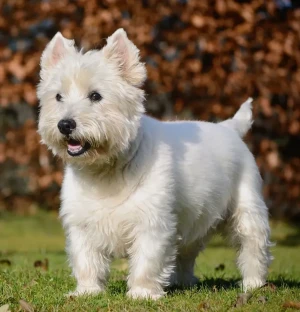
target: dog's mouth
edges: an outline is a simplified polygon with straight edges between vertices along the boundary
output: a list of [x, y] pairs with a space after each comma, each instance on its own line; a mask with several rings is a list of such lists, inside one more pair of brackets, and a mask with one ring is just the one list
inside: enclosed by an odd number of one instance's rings
[[67, 141], [67, 151], [69, 155], [75, 157], [83, 154], [91, 148], [91, 145], [87, 142], [81, 142], [77, 140], [70, 138]]

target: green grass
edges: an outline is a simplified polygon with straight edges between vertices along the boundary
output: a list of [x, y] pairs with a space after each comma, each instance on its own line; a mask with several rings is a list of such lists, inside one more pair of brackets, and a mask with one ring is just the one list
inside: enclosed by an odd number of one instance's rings
[[[20, 311], [19, 299], [23, 299], [38, 311], [192, 311], [285, 311], [284, 302], [300, 302], [300, 229], [282, 224], [273, 224], [273, 240], [277, 241], [277, 246], [272, 248], [275, 259], [270, 269], [269, 282], [274, 284], [255, 291], [251, 299], [244, 305], [240, 307], [233, 307], [240, 291], [237, 283], [241, 277], [235, 266], [235, 252], [225, 244], [220, 237], [215, 237], [206, 250], [199, 256], [197, 263], [196, 274], [201, 280], [198, 286], [192, 289], [184, 290], [174, 289], [169, 291], [166, 297], [158, 301], [142, 300], [134, 301], [126, 297], [126, 286], [127, 262], [123, 259], [115, 261], [112, 266], [111, 276], [106, 293], [93, 297], [67, 298], [63, 295], [75, 288], [75, 281], [70, 275], [64, 251], [64, 236], [56, 215], [41, 213], [35, 216], [27, 217], [20, 217], [9, 215], [1, 215], [0, 222], [0, 260], [9, 260], [12, 265], [0, 264], [0, 306], [8, 304], [11, 311]], [[47, 258], [49, 262], [48, 270], [34, 267], [34, 261], [39, 260], [43, 261]], [[224, 270], [215, 270], [220, 264], [224, 264]], [[259, 302], [260, 296], [267, 300], [264, 304]], [[293, 311], [289, 307], [286, 311]]]

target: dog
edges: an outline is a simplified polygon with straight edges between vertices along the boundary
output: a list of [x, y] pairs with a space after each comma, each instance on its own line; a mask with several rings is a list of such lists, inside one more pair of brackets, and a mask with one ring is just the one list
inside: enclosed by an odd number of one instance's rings
[[162, 122], [145, 115], [143, 84], [146, 78], [145, 65], [140, 61], [139, 50], [129, 39], [124, 29], [119, 29], [110, 36], [102, 49], [84, 52], [75, 48], [74, 41], [65, 38], [58, 32], [44, 50], [41, 59], [40, 81], [36, 92], [40, 101], [40, 111], [38, 130], [44, 144], [66, 164], [61, 194], [60, 216], [66, 233], [68, 258], [78, 286], [70, 295], [97, 294], [105, 290], [111, 257], [129, 257], [128, 296], [135, 298], [157, 299], [165, 295], [167, 285], [194, 286], [198, 280], [194, 275], [195, 259], [219, 224], [227, 224], [227, 232], [238, 249], [237, 265], [242, 275], [242, 287], [244, 291], [264, 285], [271, 257], [270, 251], [268, 212], [261, 192], [262, 180], [254, 158], [242, 139], [252, 124], [252, 98], [246, 101], [232, 119], [217, 123], [198, 121], [178, 121]]

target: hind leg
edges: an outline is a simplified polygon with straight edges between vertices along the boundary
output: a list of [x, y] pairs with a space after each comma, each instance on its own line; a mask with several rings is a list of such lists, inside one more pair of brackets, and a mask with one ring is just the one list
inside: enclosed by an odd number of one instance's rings
[[269, 239], [270, 232], [268, 218], [268, 211], [261, 194], [260, 189], [260, 181], [257, 176], [254, 177], [258, 180], [253, 183], [244, 180], [239, 186], [235, 209], [234, 208], [232, 219], [233, 221], [231, 231], [232, 237], [239, 248], [237, 264], [243, 276], [242, 286], [244, 291], [264, 285], [267, 276], [268, 268], [272, 258], [269, 251], [270, 242]]
[[197, 277], [194, 276], [194, 271], [195, 261], [200, 251], [204, 249], [204, 244], [198, 241], [187, 246], [183, 246], [178, 249], [178, 253], [176, 259], [176, 267], [171, 277], [170, 286], [179, 285], [177, 286], [190, 287], [196, 285], [199, 281]]

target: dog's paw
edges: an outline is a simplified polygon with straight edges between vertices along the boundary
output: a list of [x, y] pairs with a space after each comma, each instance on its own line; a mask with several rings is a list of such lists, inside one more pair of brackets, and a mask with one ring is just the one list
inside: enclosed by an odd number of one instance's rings
[[177, 273], [176, 275], [174, 274], [171, 279], [170, 282], [169, 287], [175, 287], [177, 286], [187, 288], [193, 287], [199, 283], [199, 279], [193, 275], [184, 275], [179, 277], [179, 276]]
[[165, 292], [161, 291], [156, 291], [146, 288], [138, 287], [134, 287], [136, 288], [133, 288], [127, 292], [127, 296], [133, 299], [149, 299], [156, 300], [164, 296], [165, 294]]
[[194, 276], [189, 276], [191, 277], [184, 278], [180, 280], [179, 284], [182, 286], [187, 288], [192, 287], [198, 284], [199, 283], [199, 279], [198, 278]]
[[66, 294], [65, 296], [68, 297], [75, 297], [82, 296], [87, 295], [85, 296], [92, 295], [96, 295], [104, 291], [105, 290], [98, 286], [85, 287], [79, 286], [78, 286], [75, 291], [72, 291]]

